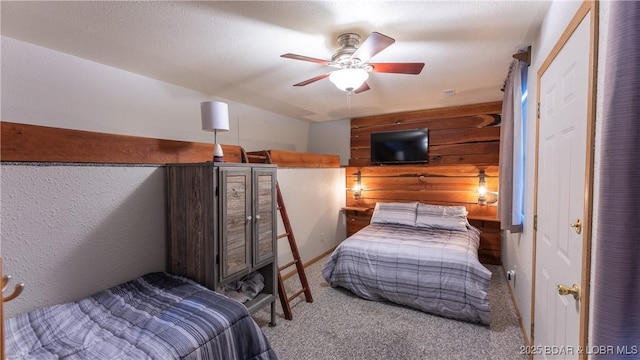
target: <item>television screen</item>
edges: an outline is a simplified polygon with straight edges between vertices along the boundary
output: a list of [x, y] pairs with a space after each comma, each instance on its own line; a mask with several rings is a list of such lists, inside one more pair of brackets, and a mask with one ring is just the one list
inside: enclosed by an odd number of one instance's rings
[[428, 162], [428, 129], [424, 128], [420, 129], [406, 130], [383, 132], [377, 132], [371, 133], [371, 154], [370, 158], [372, 164], [392, 164], [423, 163]]

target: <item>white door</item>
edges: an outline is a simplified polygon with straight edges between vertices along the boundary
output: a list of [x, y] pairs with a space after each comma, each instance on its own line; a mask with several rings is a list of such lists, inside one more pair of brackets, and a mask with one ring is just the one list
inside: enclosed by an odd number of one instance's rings
[[[583, 231], [585, 205], [588, 115], [590, 40], [590, 19], [587, 15], [541, 76], [540, 85], [540, 100], [537, 218], [534, 339], [536, 358], [557, 358], [558, 353], [565, 353], [561, 358], [577, 358], [580, 322], [580, 296], [588, 296], [579, 289], [581, 282]], [[575, 283], [578, 288], [578, 300], [571, 293], [560, 295], [558, 285], [572, 288]], [[565, 354], [571, 351], [575, 354]]]

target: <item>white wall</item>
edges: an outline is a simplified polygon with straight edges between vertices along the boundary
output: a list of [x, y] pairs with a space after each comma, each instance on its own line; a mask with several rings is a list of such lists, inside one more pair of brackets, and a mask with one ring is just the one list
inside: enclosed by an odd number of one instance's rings
[[248, 150], [276, 149], [306, 152], [307, 146], [309, 123], [215, 97], [59, 52], [3, 36], [1, 57], [2, 91], [1, 117], [3, 121], [164, 139], [213, 143], [213, 133], [201, 131], [200, 114], [200, 101], [221, 100], [229, 103], [230, 121], [230, 131], [217, 134], [219, 143], [239, 145]]
[[[308, 169], [278, 168], [278, 180], [292, 228], [303, 263], [307, 262], [337, 246], [346, 236], [345, 218], [339, 209], [345, 205], [345, 168], [318, 168]], [[281, 266], [293, 260], [287, 239], [283, 238], [278, 242], [279, 252], [278, 262]], [[278, 221], [279, 234], [285, 233], [282, 223]], [[283, 272], [288, 273], [290, 269]]]
[[350, 119], [315, 123], [310, 125], [310, 134], [308, 146], [308, 151], [313, 153], [332, 154], [340, 156], [340, 164], [344, 166], [348, 165], [351, 154], [350, 142], [351, 140], [351, 123]]
[[[502, 244], [502, 259], [505, 270], [516, 270], [516, 281], [509, 283], [513, 288], [518, 306], [528, 338], [531, 325], [531, 296], [532, 282], [533, 218], [535, 153], [535, 141], [536, 129], [535, 125], [536, 113], [535, 100], [530, 100], [528, 112], [527, 137], [525, 180], [525, 191], [526, 213], [523, 233], [519, 234], [505, 233]], [[528, 80], [528, 89], [529, 99], [537, 99], [537, 74], [542, 64], [578, 9], [583, 3], [579, 1], [553, 1], [540, 30], [532, 44], [532, 63], [529, 69]], [[606, 22], [601, 22], [600, 26], [606, 26]], [[595, 139], [599, 138], [598, 132]], [[596, 152], [596, 158], [600, 157]]]
[[43, 306], [77, 299], [149, 272], [162, 271], [166, 268], [165, 177], [164, 167], [145, 166], [21, 165], [3, 164], [1, 168], [1, 230], [4, 274], [12, 275], [12, 283], [25, 282], [24, 292], [17, 298], [3, 305], [7, 317]]
[[[7, 317], [42, 306], [76, 299], [150, 271], [164, 270], [166, 241], [164, 168], [160, 167], [136, 166], [31, 165], [2, 163], [0, 167], [2, 176], [0, 206], [0, 234], [4, 273], [13, 276], [14, 282], [26, 282], [25, 291], [18, 299], [4, 305]], [[156, 138], [213, 143], [213, 134], [201, 131], [199, 102], [221, 99], [6, 37], [2, 37], [1, 69], [2, 87], [1, 120], [12, 122]], [[344, 205], [344, 169], [278, 170], [283, 192], [287, 198], [287, 205], [303, 260], [308, 261], [335, 245], [344, 235], [344, 226], [339, 219], [340, 207]], [[217, 135], [222, 144], [239, 144], [247, 150], [277, 149], [308, 152], [309, 123], [286, 117], [230, 101], [231, 131]], [[287, 257], [287, 248], [281, 244], [282, 256]]]

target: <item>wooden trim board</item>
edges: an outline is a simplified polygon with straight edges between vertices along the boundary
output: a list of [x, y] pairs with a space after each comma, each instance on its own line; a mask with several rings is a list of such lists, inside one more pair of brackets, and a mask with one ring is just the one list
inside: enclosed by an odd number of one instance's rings
[[[212, 161], [213, 144], [207, 143], [160, 139], [86, 131], [16, 123], [1, 121], [0, 126], [0, 162], [49, 162], [74, 163], [144, 164], [193, 163]], [[313, 168], [318, 167], [340, 167], [340, 161], [337, 155], [318, 154], [277, 150], [265, 150], [271, 154], [272, 163], [285, 167]], [[239, 145], [222, 145], [225, 162], [241, 163], [243, 150]]]
[[[7, 122], [2, 121], [0, 131], [0, 161], [95, 163], [133, 164], [159, 164], [185, 162], [205, 162], [212, 160], [213, 144], [148, 138], [133, 136], [110, 134]], [[232, 145], [222, 145], [226, 162], [241, 162], [241, 147]]]

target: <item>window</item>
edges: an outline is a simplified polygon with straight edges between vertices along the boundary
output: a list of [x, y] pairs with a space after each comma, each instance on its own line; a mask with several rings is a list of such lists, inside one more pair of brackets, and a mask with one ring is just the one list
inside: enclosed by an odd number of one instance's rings
[[[524, 224], [525, 214], [525, 191], [524, 177], [526, 162], [526, 151], [528, 98], [528, 66], [521, 66], [520, 69], [520, 119], [514, 119], [515, 126], [517, 131], [514, 131], [514, 145], [513, 204], [513, 224]], [[513, 106], [518, 106], [517, 103]]]

